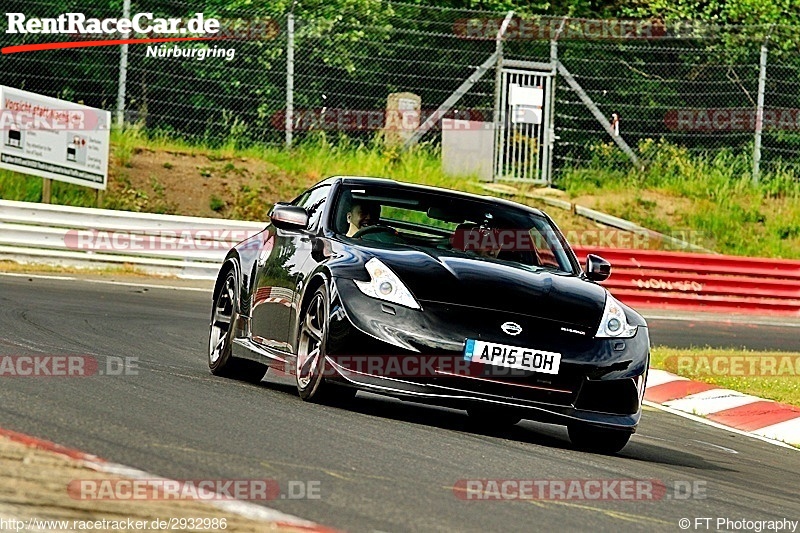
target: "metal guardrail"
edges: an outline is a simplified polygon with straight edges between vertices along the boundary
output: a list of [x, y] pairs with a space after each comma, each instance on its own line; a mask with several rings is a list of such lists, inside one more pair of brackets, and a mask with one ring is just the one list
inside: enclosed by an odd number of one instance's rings
[[[150, 214], [0, 200], [0, 257], [19, 261], [83, 267], [134, 265], [139, 271], [196, 279], [213, 279], [226, 253], [232, 245], [263, 229], [266, 223], [194, 217]], [[753, 312], [800, 316], [800, 261], [764, 259], [709, 254], [602, 248], [576, 247], [575, 251], [583, 262], [587, 253], [598, 253], [613, 264], [613, 275], [603, 284], [623, 301], [633, 306], [720, 312]]]
[[96, 209], [0, 200], [0, 258], [23, 262], [82, 267], [101, 267], [131, 265], [142, 272], [174, 275], [191, 279], [213, 279], [228, 250], [236, 243], [263, 229], [267, 223]]
[[583, 262], [587, 253], [600, 255], [612, 263], [612, 276], [602, 284], [624, 302], [636, 307], [655, 307], [679, 310], [771, 314], [800, 317], [800, 261], [690, 253], [582, 247], [576, 247], [575, 251]]

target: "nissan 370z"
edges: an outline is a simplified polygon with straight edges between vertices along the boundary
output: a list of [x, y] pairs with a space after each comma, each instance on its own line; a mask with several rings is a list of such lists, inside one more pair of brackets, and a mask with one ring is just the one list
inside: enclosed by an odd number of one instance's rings
[[650, 352], [646, 321], [597, 283], [610, 276], [611, 264], [591, 253], [582, 267], [556, 224], [542, 211], [505, 200], [375, 178], [330, 177], [289, 202], [274, 205], [268, 227], [231, 249], [222, 266], [213, 292], [208, 361], [212, 374], [259, 382], [268, 370], [292, 378], [302, 399], [310, 401], [339, 401], [352, 398], [358, 390], [465, 409], [476, 424], [499, 427], [528, 419], [565, 425], [575, 446], [610, 453], [622, 450], [639, 423]]

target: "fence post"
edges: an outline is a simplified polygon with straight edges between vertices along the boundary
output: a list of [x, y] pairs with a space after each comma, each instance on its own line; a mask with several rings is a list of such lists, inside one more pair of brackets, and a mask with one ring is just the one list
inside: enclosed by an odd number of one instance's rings
[[[118, 90], [116, 112], [116, 120], [118, 128], [122, 128], [124, 121], [124, 116], [126, 92], [126, 84], [128, 61], [128, 45], [122, 43], [119, 67], [119, 73]], [[130, 0], [124, 0], [123, 5], [123, 19], [130, 19], [131, 5]], [[129, 35], [127, 31], [122, 38], [128, 39]]]
[[286, 89], [286, 104], [285, 127], [285, 140], [286, 148], [291, 148], [293, 140], [293, 102], [294, 80], [294, 16], [291, 10], [287, 16], [287, 66]]
[[558, 40], [562, 32], [566, 22], [566, 16], [561, 21], [555, 35], [551, 38], [550, 45], [550, 62], [553, 75], [551, 79], [550, 93], [548, 97], [550, 101], [548, 106], [549, 124], [547, 135], [548, 149], [547, 160], [543, 169], [543, 177], [546, 181], [548, 186], [552, 185], [553, 179], [553, 173], [552, 164], [554, 148], [556, 138], [555, 131], [555, 108], [556, 100], [555, 95], [557, 86], [558, 64]]
[[547, 152], [545, 161], [542, 170], [542, 178], [549, 187], [552, 183], [552, 164], [555, 136], [555, 129], [554, 120], [555, 114], [554, 110], [557, 79], [558, 45], [556, 39], [551, 39], [550, 44], [550, 62], [553, 75], [550, 79], [550, 88], [549, 92], [546, 96], [548, 100], [547, 108], [548, 120], [548, 128], [546, 140], [547, 144], [546, 148]]
[[760, 55], [757, 103], [757, 111], [755, 125], [755, 135], [753, 152], [752, 185], [758, 185], [760, 176], [760, 168], [764, 106], [767, 60], [769, 35], [767, 37], [761, 47]]
[[638, 157], [635, 153], [621, 136], [617, 134], [611, 124], [594, 102], [569, 71], [563, 63], [558, 61], [558, 72], [602, 126], [620, 148], [629, 158], [637, 169], [641, 170], [644, 168]]
[[51, 204], [51, 190], [52, 180], [48, 178], [43, 178], [42, 187], [42, 193], [41, 202], [47, 204]]
[[501, 143], [503, 136], [504, 124], [499, 124], [500, 120], [500, 113], [502, 82], [503, 44], [504, 35], [514, 14], [513, 9], [506, 14], [506, 16], [496, 36], [496, 47], [495, 76], [493, 122], [495, 130], [495, 138], [493, 154], [494, 159], [493, 164], [494, 170], [492, 180], [493, 182], [500, 173], [501, 169], [500, 161], [504, 147]]

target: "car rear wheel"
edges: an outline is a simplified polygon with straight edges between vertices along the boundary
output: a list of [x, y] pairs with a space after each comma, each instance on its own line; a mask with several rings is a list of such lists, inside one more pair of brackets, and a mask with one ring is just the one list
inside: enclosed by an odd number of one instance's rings
[[238, 317], [238, 293], [235, 273], [231, 270], [226, 275], [225, 281], [214, 303], [210, 327], [208, 364], [212, 374], [257, 383], [261, 381], [266, 373], [267, 367], [254, 361], [237, 358], [232, 355], [232, 344], [234, 332], [234, 326]]
[[466, 409], [469, 416], [470, 424], [483, 429], [496, 429], [513, 426], [521, 421], [521, 417], [510, 412], [499, 409], [495, 409], [483, 407], [474, 407]]
[[325, 380], [326, 352], [329, 324], [329, 301], [327, 287], [323, 284], [316, 290], [309, 303], [305, 308], [301, 319], [298, 343], [295, 374], [298, 393], [303, 400], [324, 403], [337, 403], [346, 401], [354, 397], [356, 392], [353, 388], [339, 386], [329, 383]]
[[632, 435], [629, 431], [600, 428], [587, 425], [577, 424], [568, 426], [568, 433], [571, 441], [577, 448], [600, 453], [611, 454], [619, 452], [625, 447]]

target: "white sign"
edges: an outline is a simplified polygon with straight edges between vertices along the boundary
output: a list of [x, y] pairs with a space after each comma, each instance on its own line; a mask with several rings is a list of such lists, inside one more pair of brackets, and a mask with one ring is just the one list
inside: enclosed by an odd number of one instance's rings
[[106, 190], [108, 177], [110, 112], [12, 88], [0, 86], [0, 168], [98, 189]]
[[541, 107], [543, 104], [543, 89], [540, 87], [527, 87], [512, 83], [510, 87], [509, 104], [513, 106], [519, 105], [530, 106], [536, 106]]
[[511, 122], [516, 123], [541, 124], [542, 120], [542, 109], [544, 92], [541, 87], [531, 87], [523, 86], [513, 83], [510, 86], [509, 103], [512, 107]]

